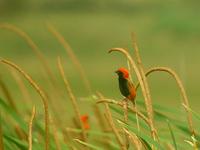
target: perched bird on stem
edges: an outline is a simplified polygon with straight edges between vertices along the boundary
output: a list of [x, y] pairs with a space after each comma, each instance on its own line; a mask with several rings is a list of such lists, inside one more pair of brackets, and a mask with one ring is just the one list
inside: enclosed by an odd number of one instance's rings
[[135, 104], [135, 102], [134, 102], [136, 95], [136, 91], [135, 87], [131, 81], [130, 82], [129, 74], [128, 70], [124, 68], [120, 68], [116, 71], [114, 72], [118, 74], [118, 76], [119, 88], [122, 95], [133, 103], [134, 106]]

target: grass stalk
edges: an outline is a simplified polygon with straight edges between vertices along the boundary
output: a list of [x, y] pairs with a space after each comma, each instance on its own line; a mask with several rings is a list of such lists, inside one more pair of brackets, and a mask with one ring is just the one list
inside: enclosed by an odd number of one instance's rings
[[18, 112], [18, 111], [15, 103], [13, 98], [12, 97], [10, 92], [9, 91], [9, 90], [4, 82], [1, 78], [0, 76], [0, 86], [2, 90], [3, 94], [4, 92], [5, 97], [9, 104], [13, 109], [14, 111], [15, 109], [15, 112], [19, 113]]
[[[128, 100], [126, 97], [123, 101], [123, 105], [124, 115], [124, 121], [127, 125], [128, 123]], [[125, 131], [124, 130], [125, 142], [127, 150], [129, 147], [129, 142], [128, 133], [127, 135]]]
[[113, 123], [112, 115], [110, 111], [109, 106], [107, 103], [103, 103], [105, 104], [106, 114], [105, 116], [114, 134], [118, 143], [122, 150], [126, 150], [126, 145], [124, 144], [122, 139], [116, 127], [115, 126], [114, 121]]
[[[117, 128], [116, 127], [113, 120], [112, 115], [109, 108], [109, 104], [108, 103], [104, 103], [105, 107], [105, 116], [114, 134], [118, 143], [122, 150], [126, 150], [127, 149], [126, 144], [126, 143], [124, 144], [122, 139]], [[103, 95], [101, 93], [97, 93], [100, 99], [100, 100], [104, 99]], [[123, 108], [123, 103], [122, 106]]]
[[90, 149], [97, 150], [103, 150], [101, 148], [93, 145], [85, 142], [78, 139], [75, 139], [73, 140], [84, 146]]
[[135, 134], [131, 134], [127, 129], [123, 128], [124, 131], [128, 136], [130, 140], [135, 147], [136, 150], [141, 150], [142, 146], [141, 142], [140, 141]]
[[18, 138], [22, 140], [26, 140], [27, 142], [28, 138], [28, 134], [22, 130], [20, 126], [19, 125], [15, 125], [14, 129], [16, 134], [17, 134]]
[[36, 109], [35, 106], [33, 106], [32, 111], [32, 112], [29, 124], [29, 128], [28, 141], [29, 145], [28, 150], [32, 150], [32, 131], [33, 121], [35, 117], [36, 113]]
[[170, 122], [167, 120], [167, 122], [170, 133], [173, 143], [174, 147], [175, 150], [178, 150], [175, 137], [174, 133], [171, 126]]
[[[150, 121], [154, 128], [154, 122], [153, 124], [154, 119], [153, 112], [153, 108], [151, 96], [148, 83], [147, 80], [147, 78], [146, 78], [144, 69], [140, 55], [138, 46], [136, 40], [135, 36], [136, 35], [132, 34], [132, 45], [136, 55], [136, 59], [138, 64], [138, 68], [140, 72], [142, 79], [142, 80], [144, 84], [145, 91], [147, 98], [148, 101], [145, 103], [148, 103], [147, 112], [150, 119]], [[152, 132], [154, 140], [156, 140], [156, 135], [155, 131], [156, 133], [155, 127], [153, 131], [152, 129]]]
[[70, 46], [64, 38], [52, 25], [48, 24], [47, 26], [49, 31], [50, 31], [59, 42], [62, 45], [69, 56], [74, 65], [79, 72], [79, 73], [84, 84], [87, 90], [89, 95], [92, 93], [91, 86], [84, 70], [82, 66], [77, 57]]
[[73, 149], [72, 139], [73, 139], [71, 135], [70, 130], [67, 129], [69, 128], [64, 128], [63, 130], [62, 128], [63, 139], [66, 144], [72, 149]]
[[[108, 126], [106, 120], [105, 121], [105, 116], [102, 112], [101, 109], [100, 109], [98, 104], [94, 104], [94, 113], [97, 119], [99, 127], [100, 127], [103, 132], [108, 132], [106, 131], [111, 130]], [[104, 145], [104, 147], [108, 147], [107, 148], [111, 146], [110, 140], [111, 142], [111, 138], [105, 135], [104, 137], [103, 135], [101, 139], [98, 138], [97, 142], [100, 142], [102, 144], [102, 148]]]
[[100, 123], [100, 126], [101, 130], [105, 132], [105, 131], [109, 130], [108, 129], [105, 118], [98, 105], [96, 104], [94, 104], [94, 113], [97, 119], [99, 125]]
[[[180, 90], [180, 91], [182, 98], [182, 103], [186, 106], [188, 107], [184, 107], [185, 110], [187, 114], [188, 125], [191, 133], [191, 135], [195, 135], [195, 131], [193, 126], [192, 115], [190, 111], [187, 109], [190, 108], [189, 101], [184, 87], [179, 77], [176, 73], [176, 72], [171, 69], [172, 68], [164, 67], [152, 67], [154, 68], [150, 68], [145, 74], [147, 76], [154, 72], [165, 72], [171, 75], [175, 80]], [[136, 89], [138, 88], [140, 84], [138, 83], [136, 87]]]
[[[149, 127], [150, 127], [150, 124], [148, 118], [142, 114], [142, 113], [137, 110], [133, 108], [128, 106], [128, 109], [134, 113], [136, 113], [140, 118], [146, 122]], [[102, 99], [96, 102], [99, 103], [108, 103], [117, 105], [123, 108], [123, 104], [120, 102], [110, 99]]]
[[81, 119], [81, 115], [78, 105], [77, 101], [73, 93], [69, 83], [67, 79], [62, 65], [61, 60], [62, 59], [58, 58], [58, 67], [63, 80], [68, 94], [73, 106], [74, 111], [80, 126], [82, 130], [82, 133], [83, 141], [86, 141], [87, 137], [86, 132], [82, 123]]
[[[54, 76], [46, 59], [42, 53], [37, 45], [28, 34], [16, 26], [11, 24], [5, 23], [1, 23], [0, 25], [0, 29], [2, 29], [10, 31], [16, 34], [20, 37], [26, 42], [38, 59], [42, 65], [42, 66], [44, 69], [47, 77], [51, 79], [49, 80], [51, 84], [54, 91], [58, 91], [56, 92], [57, 96], [59, 92], [58, 88], [54, 88], [56, 87], [56, 81]], [[49, 99], [49, 101], [51, 108], [55, 114], [56, 110], [54, 107], [54, 105], [51, 99]], [[55, 115], [58, 121], [59, 120], [61, 119], [59, 117], [56, 113]]]
[[[129, 60], [127, 60], [127, 64], [128, 70], [130, 74], [130, 80], [133, 84], [133, 82], [131, 74], [131, 68]], [[139, 119], [137, 113], [134, 115], [136, 115], [136, 119], [137, 127], [138, 131], [140, 131], [140, 126]], [[137, 101], [132, 102], [134, 103], [133, 106], [133, 108], [134, 106], [136, 110], [137, 108]]]
[[50, 117], [50, 121], [52, 125], [53, 129], [53, 136], [55, 143], [56, 150], [61, 150], [60, 141], [59, 143], [58, 135], [58, 131], [55, 123], [52, 117]]
[[7, 65], [18, 71], [30, 84], [36, 91], [40, 96], [42, 101], [45, 114], [45, 150], [48, 150], [49, 148], [49, 118], [48, 105], [46, 95], [44, 93], [35, 81], [24, 71], [18, 66], [12, 62], [5, 59], [2, 59], [1, 61], [0, 59], [1, 63], [2, 63]]
[[0, 110], [0, 150], [4, 150], [3, 136], [2, 123], [2, 115]]
[[22, 97], [24, 104], [26, 107], [27, 109], [28, 102], [32, 101], [31, 98], [31, 97], [26, 87], [25, 86], [24, 82], [23, 81], [19, 75], [15, 70], [11, 70], [11, 73], [17, 84], [21, 93], [23, 98]]
[[6, 23], [2, 23], [1, 25], [0, 23], [0, 28], [3, 29], [11, 31], [15, 33], [25, 41], [26, 41], [26, 42], [35, 54], [43, 66], [43, 67], [47, 73], [47, 74], [51, 79], [53, 85], [55, 86], [55, 79], [51, 70], [45, 58], [41, 52], [38, 47], [28, 34], [24, 32], [24, 31], [17, 27], [11, 24]]

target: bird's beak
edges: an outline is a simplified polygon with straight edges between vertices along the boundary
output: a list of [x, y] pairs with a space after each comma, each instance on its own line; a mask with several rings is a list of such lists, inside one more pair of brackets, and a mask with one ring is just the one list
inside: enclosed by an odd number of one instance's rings
[[119, 72], [120, 71], [116, 70], [115, 73], [118, 74]]

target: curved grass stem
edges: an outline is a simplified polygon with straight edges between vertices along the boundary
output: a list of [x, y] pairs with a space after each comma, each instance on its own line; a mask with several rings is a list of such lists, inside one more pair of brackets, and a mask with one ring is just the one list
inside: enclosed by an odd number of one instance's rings
[[2, 115], [0, 110], [0, 149], [0, 150], [4, 150], [3, 136], [2, 123], [2, 116], [1, 115]]
[[18, 113], [19, 113], [19, 110], [18, 112], [17, 107], [11, 94], [9, 90], [4, 82], [1, 78], [0, 76], [0, 87], [2, 90], [2, 91], [4, 94], [6, 98], [6, 99], [11, 107]]
[[29, 146], [28, 150], [32, 150], [32, 131], [33, 121], [35, 117], [36, 111], [35, 105], [34, 107], [33, 105], [31, 118], [29, 124], [29, 129], [28, 140]]
[[[179, 77], [176, 73], [176, 72], [171, 69], [172, 68], [164, 67], [152, 67], [154, 68], [150, 68], [145, 74], [145, 76], [147, 76], [154, 72], [165, 72], [171, 75], [175, 80], [180, 90], [183, 102], [184, 105], [188, 107], [184, 107], [187, 114], [187, 118], [190, 131], [192, 135], [195, 135], [195, 131], [193, 125], [192, 116], [191, 112], [187, 109], [190, 108], [189, 101], [184, 87]], [[136, 89], [140, 86], [139, 82], [136, 87]]]
[[48, 150], [49, 148], [49, 118], [48, 105], [46, 96], [37, 83], [24, 71], [18, 66], [12, 62], [5, 59], [1, 59], [3, 60], [0, 60], [1, 63], [5, 64], [18, 71], [30, 84], [36, 91], [40, 96], [43, 104], [45, 115], [45, 149]]
[[[144, 69], [140, 55], [138, 46], [136, 40], [135, 35], [136, 34], [132, 33], [132, 43], [134, 51], [135, 51], [137, 63], [138, 63], [138, 68], [140, 72], [142, 78], [143, 84], [144, 82], [144, 87], [145, 89], [148, 102], [148, 105], [152, 107], [150, 107], [148, 108], [148, 112], [147, 112], [151, 122], [153, 122], [150, 124], [154, 125], [153, 120], [154, 122], [153, 109], [153, 108], [151, 96], [150, 92], [149, 87], [146, 76], [145, 75]], [[156, 140], [156, 134], [153, 129], [152, 132], [154, 140]]]
[[64, 48], [67, 53], [71, 59], [74, 65], [79, 72], [79, 73], [86, 88], [88, 92], [88, 94], [91, 94], [92, 93], [91, 86], [84, 70], [81, 64], [75, 54], [70, 46], [64, 38], [52, 25], [48, 24], [47, 25], [48, 29], [60, 43]]
[[43, 66], [43, 67], [47, 73], [48, 75], [51, 79], [53, 85], [55, 86], [55, 79], [49, 66], [45, 58], [38, 47], [28, 34], [19, 28], [11, 24], [5, 23], [1, 24], [0, 23], [0, 28], [3, 29], [8, 30], [15, 33], [25, 41], [29, 46], [35, 54], [36, 56]]
[[77, 119], [82, 130], [82, 132], [83, 140], [86, 141], [87, 137], [85, 129], [81, 120], [81, 115], [78, 105], [77, 101], [73, 93], [69, 83], [65, 75], [62, 63], [61, 64], [61, 60], [62, 59], [58, 58], [58, 67], [61, 75], [65, 84], [67, 92], [69, 96], [73, 106], [76, 116]]
[[[150, 128], [150, 124], [148, 118], [140, 112], [134, 108], [128, 106], [128, 109], [139, 116], [143, 121], [144, 119], [144, 123], [145, 121]], [[100, 99], [100, 100], [96, 102], [99, 103], [108, 103], [117, 105], [123, 108], [123, 104], [120, 102], [110, 99], [102, 98], [104, 99]]]
[[[126, 97], [123, 101], [123, 105], [124, 115], [124, 122], [128, 124], [128, 100]], [[127, 132], [124, 132], [125, 138], [125, 142], [127, 150], [129, 147], [129, 139], [127, 134], [125, 133]]]
[[[106, 110], [105, 117], [107, 120], [115, 136], [118, 143], [121, 148], [121, 150], [127, 150], [127, 145], [126, 145], [127, 143], [124, 144], [124, 143], [119, 133], [119, 132], [114, 123], [111, 112], [110, 113], [110, 109], [108, 103], [104, 102], [106, 101], [101, 101], [104, 100], [104, 97], [101, 93], [97, 92], [97, 94], [100, 100], [96, 103], [100, 103], [98, 102], [102, 103], [103, 102], [105, 106], [105, 112]], [[121, 104], [122, 107], [124, 107], [124, 104]], [[126, 113], [125, 116], [127, 115]]]

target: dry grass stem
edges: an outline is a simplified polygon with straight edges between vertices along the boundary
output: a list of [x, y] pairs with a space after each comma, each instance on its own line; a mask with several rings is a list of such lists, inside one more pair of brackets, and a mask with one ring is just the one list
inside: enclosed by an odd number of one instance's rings
[[[124, 115], [124, 121], [127, 125], [128, 123], [128, 100], [126, 97], [123, 101], [123, 105]], [[129, 139], [127, 134], [125, 133], [127, 132], [124, 132], [125, 138], [126, 147], [128, 150], [129, 146]]]
[[109, 109], [109, 105], [107, 103], [103, 103], [105, 104], [106, 114], [105, 116], [110, 126], [111, 127], [114, 134], [116, 138], [118, 143], [122, 150], [126, 150], [126, 145], [124, 145], [123, 141], [114, 123], [112, 117], [112, 115]]
[[130, 74], [129, 73], [130, 78], [129, 76], [131, 82], [133, 82], [133, 81], [131, 73], [131, 68], [129, 60], [127, 60], [127, 64], [128, 70]]
[[125, 49], [121, 48], [114, 48], [110, 50], [109, 49], [109, 53], [116, 51], [116, 52], [120, 52], [126, 56], [126, 57], [129, 61], [133, 70], [135, 71], [136, 75], [141, 86], [143, 96], [144, 96], [145, 103], [147, 112], [150, 125], [152, 137], [155, 139], [156, 139], [156, 134], [155, 136], [156, 130], [154, 127], [153, 120], [152, 106], [150, 102], [149, 103], [149, 99], [146, 92], [145, 84], [144, 84], [142, 76], [136, 64], [130, 55]]
[[141, 150], [142, 149], [142, 145], [140, 141], [135, 134], [130, 133], [127, 129], [123, 128], [123, 129], [128, 136], [130, 140], [135, 147], [136, 150]]
[[93, 93], [92, 92], [90, 84], [85, 72], [81, 64], [75, 54], [70, 46], [66, 41], [64, 38], [52, 25], [48, 24], [47, 26], [49, 31], [51, 32], [64, 48], [71, 59], [74, 65], [79, 72], [82, 79], [86, 88], [87, 89], [89, 94]]
[[[116, 127], [113, 120], [112, 115], [110, 111], [108, 103], [104, 103], [105, 107], [105, 116], [115, 136], [118, 143], [122, 150], [126, 150], [127, 149], [126, 147], [126, 143], [124, 144], [122, 139], [117, 128]], [[99, 92], [97, 92], [97, 94], [100, 99], [100, 100], [104, 99], [103, 95]], [[123, 108], [123, 103], [122, 106]]]
[[[56, 97], [58, 97], [60, 96], [59, 89], [56, 85], [56, 80], [46, 59], [42, 53], [39, 48], [29, 35], [25, 32], [19, 28], [14, 25], [6, 23], [2, 23], [1, 25], [0, 23], [0, 28], [10, 31], [15, 33], [25, 41], [31, 49], [38, 59], [42, 65], [43, 69], [44, 67], [45, 74], [47, 78], [50, 78], [50, 80], [48, 80], [51, 84], [51, 88], [53, 88], [53, 91], [58, 91], [53, 93], [57, 94], [56, 95]], [[49, 101], [51, 108], [53, 111], [57, 119], [57, 121], [61, 119], [59, 117], [56, 113], [55, 105], [52, 101], [52, 99], [49, 99]], [[25, 95], [25, 92], [24, 93]]]
[[[149, 127], [150, 125], [148, 118], [145, 116], [140, 112], [135, 109], [128, 106], [128, 109], [134, 113], [136, 113], [140, 118], [146, 122]], [[123, 107], [123, 104], [120, 102], [110, 99], [102, 99], [96, 102], [99, 103], [108, 103], [117, 105]]]
[[0, 28], [11, 31], [15, 33], [24, 40], [26, 41], [26, 42], [30, 47], [35, 54], [36, 55], [43, 66], [43, 67], [47, 73], [48, 77], [49, 75], [51, 79], [53, 85], [55, 86], [55, 79], [47, 62], [45, 58], [41, 52], [38, 47], [33, 41], [29, 35], [17, 27], [13, 25], [6, 23], [2, 23], [4, 24], [0, 24]]
[[166, 146], [166, 150], [175, 150], [173, 146], [171, 144], [167, 143]]
[[[149, 107], [148, 108], [148, 112], [147, 112], [150, 119], [151, 122], [152, 120], [152, 123], [150, 124], [154, 125], [153, 120], [154, 122], [153, 110], [152, 101], [150, 92], [149, 87], [146, 76], [145, 77], [145, 73], [141, 58], [139, 53], [139, 49], [136, 41], [134, 33], [132, 33], [132, 43], [134, 51], [135, 51], [137, 63], [138, 63], [138, 68], [140, 72], [144, 86], [146, 93], [147, 98]], [[154, 130], [152, 130], [154, 141], [156, 138], [156, 132], [155, 134]]]
[[36, 111], [35, 105], [34, 107], [33, 105], [31, 118], [29, 124], [29, 129], [28, 140], [29, 146], [28, 150], [32, 150], [32, 131], [33, 121], [35, 117]]
[[[92, 147], [88, 145], [85, 143], [86, 142], [79, 139], [72, 139], [75, 141], [84, 146], [85, 148], [86, 150], [86, 148], [89, 149]], [[95, 149], [97, 148], [93, 148], [91, 149]]]
[[[49, 65], [48, 64], [47, 60], [45, 58], [36, 44], [27, 33], [22, 30], [14, 25], [6, 23], [2, 23], [4, 24], [0, 24], [0, 28], [10, 31], [15, 33], [25, 41], [31, 49], [41, 63], [45, 71], [47, 77], [50, 77], [50, 80], [49, 80], [52, 86], [54, 91], [56, 90], [57, 91], [56, 93], [58, 96], [57, 92], [58, 94], [59, 92], [58, 88], [54, 88], [56, 87], [56, 81], [52, 72]], [[54, 107], [54, 103], [53, 105], [51, 99], [49, 99], [50, 104], [51, 108], [55, 111], [52, 111], [55, 113], [56, 112]], [[59, 117], [57, 115], [57, 117], [59, 121]]]
[[0, 150], [4, 150], [3, 137], [2, 123], [2, 119], [1, 112], [0, 110]]
[[[133, 84], [133, 81], [131, 73], [131, 68], [129, 60], [127, 60], [127, 64], [128, 70], [130, 74], [129, 77], [130, 75], [130, 80]], [[137, 113], [134, 115], [136, 115], [136, 119], [137, 127], [138, 131], [140, 131], [140, 127], [139, 120]], [[134, 109], [137, 110], [137, 101], [132, 102], [135, 103], [132, 105], [136, 108]]]
[[52, 125], [53, 129], [53, 137], [55, 142], [56, 150], [61, 150], [60, 141], [59, 143], [58, 134], [57, 128], [52, 118], [53, 117], [50, 117], [50, 121]]
[[64, 128], [66, 129], [62, 129], [63, 139], [66, 144], [71, 148], [73, 147], [72, 140], [73, 139], [71, 135], [69, 130], [67, 129], [69, 128]]
[[[136, 122], [138, 131], [140, 131], [140, 126], [139, 117], [137, 113], [135, 113], [136, 117]], [[136, 100], [135, 103], [134, 108], [135, 112], [138, 112], [138, 110], [136, 106]]]
[[16, 82], [21, 92], [23, 98], [24, 104], [25, 105], [27, 106], [28, 102], [32, 101], [31, 100], [31, 97], [26, 87], [25, 86], [24, 82], [23, 81], [20, 76], [19, 76], [15, 70], [11, 70], [12, 75]]
[[19, 125], [15, 125], [14, 129], [16, 134], [17, 135], [19, 139], [27, 141], [28, 137], [28, 134], [23, 131]]
[[9, 104], [13, 109], [14, 110], [16, 110], [14, 111], [18, 113], [18, 111], [15, 103], [6, 85], [1, 78], [0, 76], [0, 86], [4, 95], [5, 95], [5, 97]]
[[14, 69], [15, 69], [24, 76], [24, 77], [37, 92], [40, 96], [42, 101], [45, 113], [45, 149], [48, 150], [49, 148], [49, 125], [48, 127], [49, 123], [49, 118], [48, 105], [46, 96], [39, 86], [36, 83], [28, 74], [15, 64], [10, 61], [3, 59], [2, 58], [1, 63], [2, 63], [7, 65], [13, 68]]
[[65, 84], [67, 92], [69, 96], [73, 106], [76, 116], [77, 119], [82, 130], [82, 132], [83, 140], [86, 141], [87, 137], [86, 132], [82, 123], [81, 119], [81, 115], [78, 105], [77, 101], [73, 93], [69, 83], [65, 75], [64, 71], [60, 58], [58, 58], [58, 67], [61, 75]]
[[[184, 107], [187, 113], [187, 118], [189, 126], [189, 128], [191, 132], [192, 135], [195, 135], [195, 131], [193, 125], [192, 116], [191, 112], [186, 108], [190, 108], [189, 101], [184, 87], [178, 75], [171, 69], [167, 67], [154, 67], [150, 69], [144, 74], [147, 76], [152, 73], [155, 72], [165, 72], [170, 74], [175, 80], [180, 90], [183, 100], [183, 104], [187, 106], [188, 107]], [[138, 84], [136, 88], [138, 88], [140, 84]]]
[[94, 112], [97, 119], [98, 123], [99, 124], [101, 129], [103, 130], [101, 131], [107, 131], [108, 129], [105, 118], [103, 114], [97, 104], [94, 104]]

